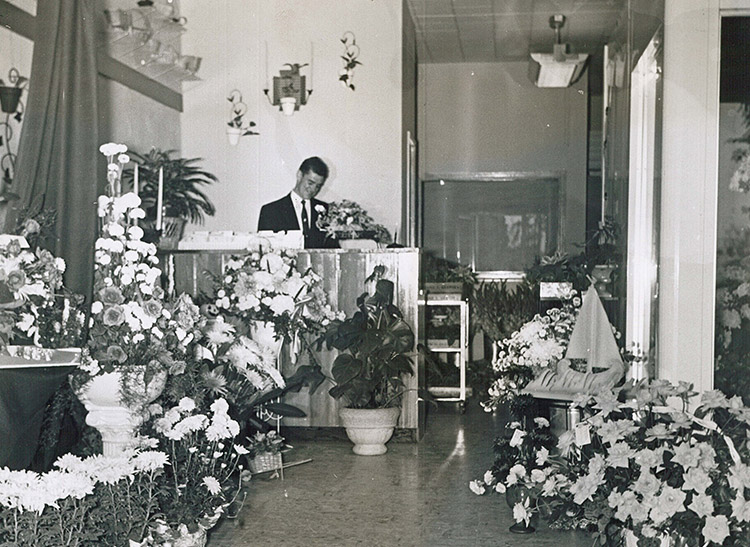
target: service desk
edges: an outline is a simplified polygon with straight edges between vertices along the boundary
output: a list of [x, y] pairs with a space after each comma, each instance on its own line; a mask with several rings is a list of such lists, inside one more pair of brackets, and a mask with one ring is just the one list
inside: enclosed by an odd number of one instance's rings
[[[405, 319], [414, 329], [417, 341], [422, 338], [418, 303], [420, 262], [419, 248], [368, 250], [328, 249], [300, 250], [297, 260], [297, 267], [302, 272], [310, 267], [321, 276], [332, 307], [350, 314], [356, 309], [356, 298], [365, 291], [365, 280], [379, 264], [386, 267], [385, 277], [395, 283], [394, 303], [401, 309]], [[162, 258], [167, 276], [167, 287], [177, 295], [184, 292], [193, 295], [210, 292], [210, 281], [205, 272], [220, 273], [229, 257], [243, 251], [214, 249], [192, 251], [178, 250], [165, 253]], [[340, 427], [338, 415], [339, 403], [327, 394], [331, 384], [327, 381], [311, 396], [308, 389], [285, 396], [284, 401], [300, 408], [307, 413], [307, 418], [284, 418], [283, 425], [305, 427]], [[420, 436], [424, 415], [423, 403], [417, 397], [417, 388], [424, 385], [424, 366], [414, 351], [416, 374], [405, 380], [409, 391], [404, 395], [398, 427], [407, 431], [416, 441]], [[324, 372], [329, 378], [336, 351], [323, 351], [316, 354]], [[282, 359], [284, 375], [291, 374], [296, 366], [291, 364], [288, 359]]]

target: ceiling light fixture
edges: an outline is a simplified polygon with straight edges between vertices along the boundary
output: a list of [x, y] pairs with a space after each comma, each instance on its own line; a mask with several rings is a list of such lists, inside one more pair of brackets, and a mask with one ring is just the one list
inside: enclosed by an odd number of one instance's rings
[[564, 24], [566, 19], [565, 15], [559, 14], [550, 17], [549, 22], [550, 27], [555, 31], [555, 42], [553, 46], [553, 53], [531, 53], [531, 58], [529, 66], [529, 77], [537, 87], [552, 88], [568, 87], [579, 79], [585, 69], [585, 64], [589, 54], [573, 54], [568, 52], [568, 44], [561, 43], [560, 31]]

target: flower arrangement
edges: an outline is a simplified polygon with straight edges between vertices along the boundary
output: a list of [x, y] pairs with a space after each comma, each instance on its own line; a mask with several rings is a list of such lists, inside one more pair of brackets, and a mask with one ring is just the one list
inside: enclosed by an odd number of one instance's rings
[[167, 487], [160, 492], [159, 500], [164, 519], [161, 534], [163, 538], [183, 536], [214, 524], [226, 507], [236, 500], [241, 485], [243, 465], [239, 461], [249, 451], [236, 441], [240, 431], [240, 425], [228, 415], [229, 405], [223, 398], [214, 399], [206, 412], [202, 412], [193, 399], [186, 397], [161, 415], [159, 405], [152, 405], [151, 411], [155, 418], [153, 422], [154, 435], [159, 445], [169, 456], [169, 464], [165, 469], [165, 483]]
[[371, 216], [357, 203], [349, 200], [343, 200], [339, 202], [332, 202], [328, 204], [327, 210], [321, 211], [317, 221], [317, 227], [336, 239], [370, 238], [381, 243], [391, 242], [391, 235], [383, 225], [375, 223]]
[[45, 306], [54, 299], [55, 292], [62, 287], [62, 275], [65, 269], [64, 259], [54, 257], [49, 251], [38, 249], [34, 252], [21, 248], [19, 240], [11, 240], [8, 244], [0, 248], [0, 319], [0, 345], [5, 346], [10, 339], [13, 329], [33, 335], [33, 328], [37, 325], [38, 309]]
[[94, 281], [88, 344], [82, 353], [78, 374], [73, 377], [74, 387], [80, 388], [94, 376], [119, 370], [122, 374], [123, 401], [134, 403], [137, 399], [130, 375], [135, 374], [144, 381], [137, 382], [145, 389], [153, 376], [165, 374], [185, 352], [185, 347], [193, 338], [193, 315], [187, 310], [192, 304], [188, 296], [183, 296], [174, 304], [166, 304], [160, 284], [161, 270], [157, 267], [156, 246], [142, 241], [143, 230], [134, 222], [144, 216], [139, 197], [132, 192], [119, 196], [121, 168], [129, 159], [123, 146], [110, 143], [99, 149], [109, 158], [108, 181], [110, 196], [102, 195], [98, 201], [98, 214], [101, 220], [101, 236], [95, 242]]
[[746, 356], [750, 351], [750, 273], [747, 267], [747, 258], [750, 254], [750, 230], [734, 228], [728, 231], [718, 249], [716, 307], [716, 361], [715, 386], [728, 395], [738, 394], [744, 398], [746, 404], [750, 404], [750, 376], [748, 372]]
[[272, 430], [265, 433], [261, 432], [257, 432], [252, 436], [247, 438], [248, 442], [247, 447], [249, 451], [248, 457], [253, 458], [261, 454], [280, 454], [286, 446], [284, 439], [276, 431]]
[[544, 369], [551, 368], [564, 356], [578, 313], [581, 302], [579, 296], [573, 296], [563, 307], [550, 309], [543, 315], [538, 313], [529, 321], [524, 324], [508, 338], [499, 342], [497, 358], [493, 365], [496, 377], [488, 391], [490, 398], [482, 403], [483, 408], [489, 412], [497, 408], [500, 404], [513, 398], [535, 376]]
[[482, 495], [490, 488], [498, 493], [505, 493], [508, 487], [519, 485], [527, 487], [532, 487], [534, 483], [538, 483], [539, 473], [543, 471], [553, 450], [557, 440], [550, 430], [550, 423], [546, 418], [538, 417], [533, 419], [531, 428], [524, 428], [520, 421], [509, 422], [506, 427], [506, 434], [495, 439], [494, 445], [495, 461], [491, 469], [486, 472], [482, 479], [471, 481], [469, 487], [475, 494]]
[[[688, 546], [722, 545], [727, 546], [749, 545], [750, 539], [750, 503], [746, 498], [750, 482], [750, 451], [747, 444], [750, 431], [750, 411], [736, 395], [730, 399], [718, 390], [703, 393], [694, 412], [689, 411], [694, 393], [691, 385], [681, 381], [676, 387], [663, 379], [626, 384], [621, 388], [594, 396], [582, 395], [576, 401], [590, 416], [574, 429], [561, 435], [557, 447], [561, 457], [550, 460], [537, 481], [542, 497], [546, 498], [551, 522], [561, 515], [574, 515], [585, 525], [592, 525], [600, 545], [621, 545], [625, 536], [635, 538], [639, 545], [655, 545], [661, 537], [669, 537]], [[678, 401], [677, 406], [669, 406], [667, 401]]]
[[68, 454], [58, 459], [53, 470], [43, 474], [27, 471], [11, 471], [6, 468], [0, 470], [0, 543], [11, 545], [127, 545], [129, 540], [138, 542], [150, 536], [149, 526], [158, 511], [157, 498], [157, 483], [167, 459], [166, 453], [148, 450], [120, 456], [95, 456], [84, 459]]
[[301, 274], [296, 268], [296, 252], [289, 250], [272, 250], [259, 247], [244, 256], [234, 256], [227, 263], [223, 275], [213, 277], [215, 304], [220, 311], [249, 325], [253, 321], [273, 322], [276, 337], [291, 342], [296, 340], [299, 335], [318, 332], [337, 316], [328, 303], [326, 294], [322, 286], [320, 278], [311, 268]]

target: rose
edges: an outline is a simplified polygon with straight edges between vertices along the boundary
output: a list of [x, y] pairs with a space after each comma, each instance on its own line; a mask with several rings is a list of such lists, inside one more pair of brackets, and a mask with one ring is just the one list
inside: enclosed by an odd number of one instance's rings
[[22, 288], [26, 282], [26, 275], [23, 271], [19, 270], [14, 270], [9, 273], [7, 279], [7, 283], [10, 289], [15, 292]]
[[99, 295], [102, 303], [107, 304], [113, 305], [122, 304], [124, 300], [123, 294], [118, 287], [106, 287], [100, 291]]
[[124, 319], [124, 312], [122, 307], [118, 305], [113, 305], [105, 308], [102, 318], [103, 324], [107, 326], [117, 326], [123, 323]]
[[106, 354], [107, 360], [116, 361], [120, 363], [124, 363], [128, 357], [125, 351], [118, 345], [115, 344], [108, 347]]

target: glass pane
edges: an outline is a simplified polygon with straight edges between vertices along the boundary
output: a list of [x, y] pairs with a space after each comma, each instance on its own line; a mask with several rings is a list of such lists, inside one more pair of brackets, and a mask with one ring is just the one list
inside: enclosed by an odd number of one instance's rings
[[722, 17], [721, 45], [718, 205], [717, 218], [717, 281], [715, 353], [716, 357], [714, 385], [729, 395], [740, 395], [750, 404], [750, 304], [750, 159], [750, 73], [748, 69], [750, 58], [750, 17]]
[[553, 253], [558, 245], [560, 217], [560, 180], [552, 177], [527, 178], [522, 179], [500, 180], [441, 180], [424, 182], [423, 201], [424, 214], [423, 249], [439, 257], [473, 267], [475, 271], [521, 271], [532, 263], [535, 257]]

